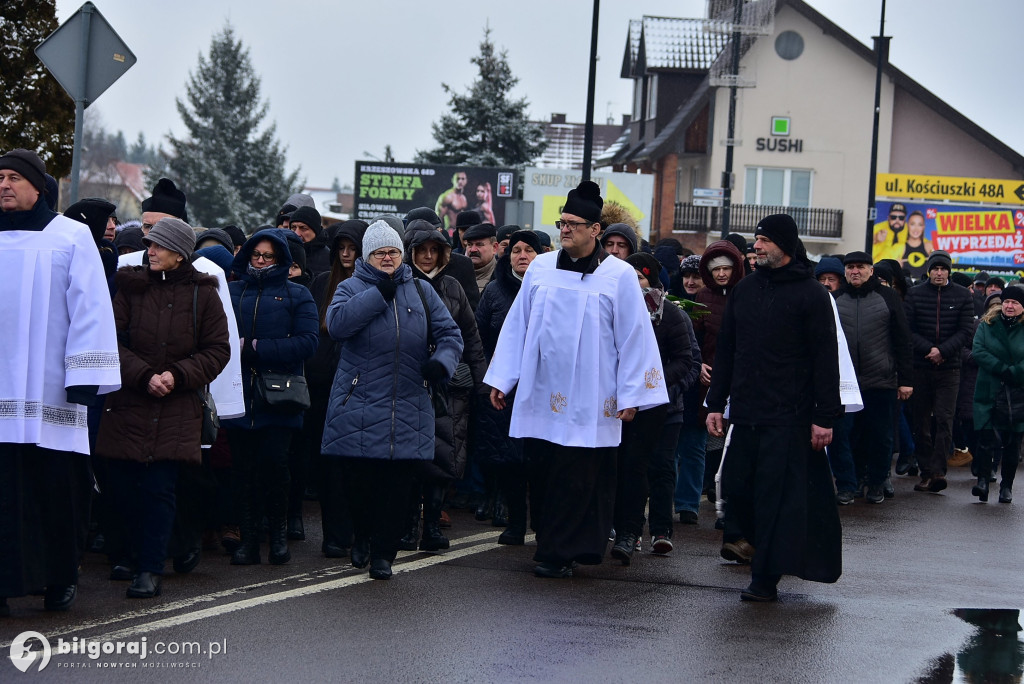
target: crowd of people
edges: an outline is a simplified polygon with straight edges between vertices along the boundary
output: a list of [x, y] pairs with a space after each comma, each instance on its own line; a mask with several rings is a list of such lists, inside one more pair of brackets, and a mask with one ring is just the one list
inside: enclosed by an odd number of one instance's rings
[[8, 341], [0, 384], [0, 530], [8, 552], [0, 560], [0, 615], [10, 613], [7, 598], [41, 594], [46, 610], [67, 610], [74, 603], [83, 552], [101, 552], [129, 598], [158, 597], [168, 558], [175, 573], [191, 573], [211, 543], [223, 547], [233, 565], [252, 565], [289, 563], [291, 542], [305, 540], [303, 501], [319, 500], [323, 556], [348, 560], [377, 580], [389, 579], [399, 550], [445, 551], [450, 510], [462, 508], [502, 529], [499, 544], [522, 545], [536, 533], [535, 575], [561, 579], [608, 556], [627, 566], [641, 549], [671, 554], [674, 526], [698, 524], [704, 498], [716, 503], [723, 559], [752, 566], [744, 601], [774, 601], [781, 575], [834, 583], [842, 571], [840, 507], [861, 498], [876, 505], [895, 495], [891, 475], [920, 475], [915, 491], [938, 493], [947, 487], [946, 468], [970, 462], [976, 481], [971, 493], [984, 503], [999, 468], [998, 501], [1009, 504], [1024, 430], [1024, 288], [995, 278], [961, 284], [948, 253], [931, 251], [922, 282], [913, 285], [898, 262], [874, 262], [864, 251], [810, 260], [791, 216], [775, 213], [757, 223], [753, 244], [734, 234], [695, 255], [671, 237], [650, 246], [631, 217], [586, 180], [569, 192], [556, 225], [556, 250], [546, 232], [499, 225], [473, 208], [443, 218], [427, 206], [399, 216], [325, 224], [309, 195], [291, 195], [267, 226], [194, 229], [188, 222], [187, 197], [169, 178], [158, 181], [137, 222], [118, 223], [113, 203], [87, 198], [56, 214], [56, 185], [34, 151], [15, 150], [0, 156], [0, 261], [20, 287], [0, 305]]

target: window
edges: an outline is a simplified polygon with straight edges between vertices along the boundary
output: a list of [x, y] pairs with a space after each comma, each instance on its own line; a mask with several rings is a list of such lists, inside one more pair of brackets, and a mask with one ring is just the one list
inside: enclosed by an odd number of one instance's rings
[[655, 119], [657, 115], [657, 85], [658, 79], [657, 74], [652, 74], [648, 77], [647, 98], [647, 106], [646, 119]]
[[744, 198], [745, 204], [797, 207], [809, 207], [811, 202], [811, 186], [812, 174], [811, 170], [761, 167], [746, 167]]

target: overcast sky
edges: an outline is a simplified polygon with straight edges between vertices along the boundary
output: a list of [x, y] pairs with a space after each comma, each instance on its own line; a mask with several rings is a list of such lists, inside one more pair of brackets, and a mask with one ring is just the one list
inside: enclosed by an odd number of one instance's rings
[[[513, 2], [456, 3], [421, 0], [360, 1], [350, 0], [177, 0], [173, 4], [141, 0], [94, 0], [95, 5], [138, 58], [138, 63], [92, 105], [109, 131], [123, 130], [130, 143], [141, 130], [151, 142], [185, 131], [174, 105], [201, 53], [207, 53], [212, 36], [230, 22], [249, 50], [281, 142], [287, 146], [289, 169], [299, 166], [309, 186], [328, 187], [336, 176], [344, 184], [353, 182], [355, 160], [382, 156], [389, 143], [398, 161], [410, 161], [417, 150], [433, 147], [430, 126], [446, 109], [448, 99], [440, 86], [443, 81], [461, 93], [474, 79], [477, 68], [468, 61], [477, 54], [485, 25], [491, 26], [493, 43], [506, 50], [512, 71], [520, 80], [515, 94], [528, 98], [531, 119], [548, 120], [552, 112], [565, 112], [574, 123], [584, 121], [592, 3], [584, 0], [517, 0]], [[886, 32], [893, 37], [890, 62], [1017, 151], [1024, 152], [1024, 104], [1019, 35], [1024, 23], [1024, 2], [1019, 0], [888, 0]], [[601, 6], [595, 122], [631, 113], [631, 81], [619, 77], [629, 20], [644, 16], [703, 17], [705, 0], [605, 0]], [[809, 0], [809, 4], [866, 45], [877, 32], [881, 0]], [[57, 0], [58, 21], [63, 22], [81, 6], [80, 0]], [[871, 126], [871, 102], [865, 102], [865, 126]]]

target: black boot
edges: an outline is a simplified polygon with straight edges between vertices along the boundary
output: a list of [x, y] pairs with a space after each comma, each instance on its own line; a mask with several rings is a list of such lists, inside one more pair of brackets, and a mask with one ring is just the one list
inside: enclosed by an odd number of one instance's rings
[[525, 476], [517, 471], [512, 471], [504, 478], [505, 484], [504, 488], [508, 510], [508, 528], [498, 537], [498, 543], [506, 545], [523, 545], [525, 541], [527, 518], [527, 508], [525, 484]]
[[301, 515], [296, 516], [289, 516], [288, 520], [287, 535], [289, 540], [305, 540], [304, 525], [303, 519]]
[[264, 478], [264, 484], [267, 489], [266, 512], [268, 527], [269, 544], [268, 561], [274, 565], [281, 565], [290, 561], [291, 556], [288, 546], [288, 512], [290, 488], [290, 479], [286, 462], [283, 468], [279, 466], [271, 470]]
[[401, 550], [413, 551], [417, 549], [417, 544], [419, 536], [420, 504], [420, 487], [416, 485], [410, 495], [407, 522], [407, 533], [398, 541], [398, 549]]
[[1003, 484], [1000, 489], [998, 501], [1001, 503], [1007, 503], [1007, 504], [1012, 502], [1012, 489], [1009, 485]]
[[366, 567], [370, 560], [370, 545], [368, 540], [356, 537], [353, 544], [350, 554], [350, 560], [353, 567], [361, 569]]
[[291, 557], [288, 545], [287, 523], [284, 518], [271, 518], [270, 523], [268, 561], [274, 565], [280, 565], [289, 562]]
[[230, 565], [252, 565], [261, 563], [260, 552], [260, 537], [258, 529], [258, 522], [262, 516], [255, 491], [257, 486], [247, 478], [242, 478], [239, 488], [239, 494], [237, 503], [239, 524], [240, 542], [237, 548], [232, 555]]
[[430, 486], [425, 485], [423, 489], [423, 498], [424, 502], [423, 511], [423, 532], [419, 546], [420, 550], [433, 552], [450, 548], [449, 539], [442, 533], [440, 526], [440, 518], [444, 495], [444, 486], [435, 484]]
[[506, 504], [504, 492], [498, 491], [496, 495], [492, 521], [492, 527], [506, 527], [508, 524], [508, 510]]
[[972, 495], [978, 497], [981, 502], [987, 502], [989, 491], [989, 478], [987, 474], [978, 475], [977, 484], [972, 489]]

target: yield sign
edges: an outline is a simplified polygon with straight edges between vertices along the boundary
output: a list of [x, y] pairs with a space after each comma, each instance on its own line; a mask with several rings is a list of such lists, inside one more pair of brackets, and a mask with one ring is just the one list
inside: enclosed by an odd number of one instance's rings
[[60, 26], [35, 49], [35, 53], [75, 102], [84, 101], [86, 107], [94, 101], [138, 60], [91, 2], [86, 2], [75, 14]]

